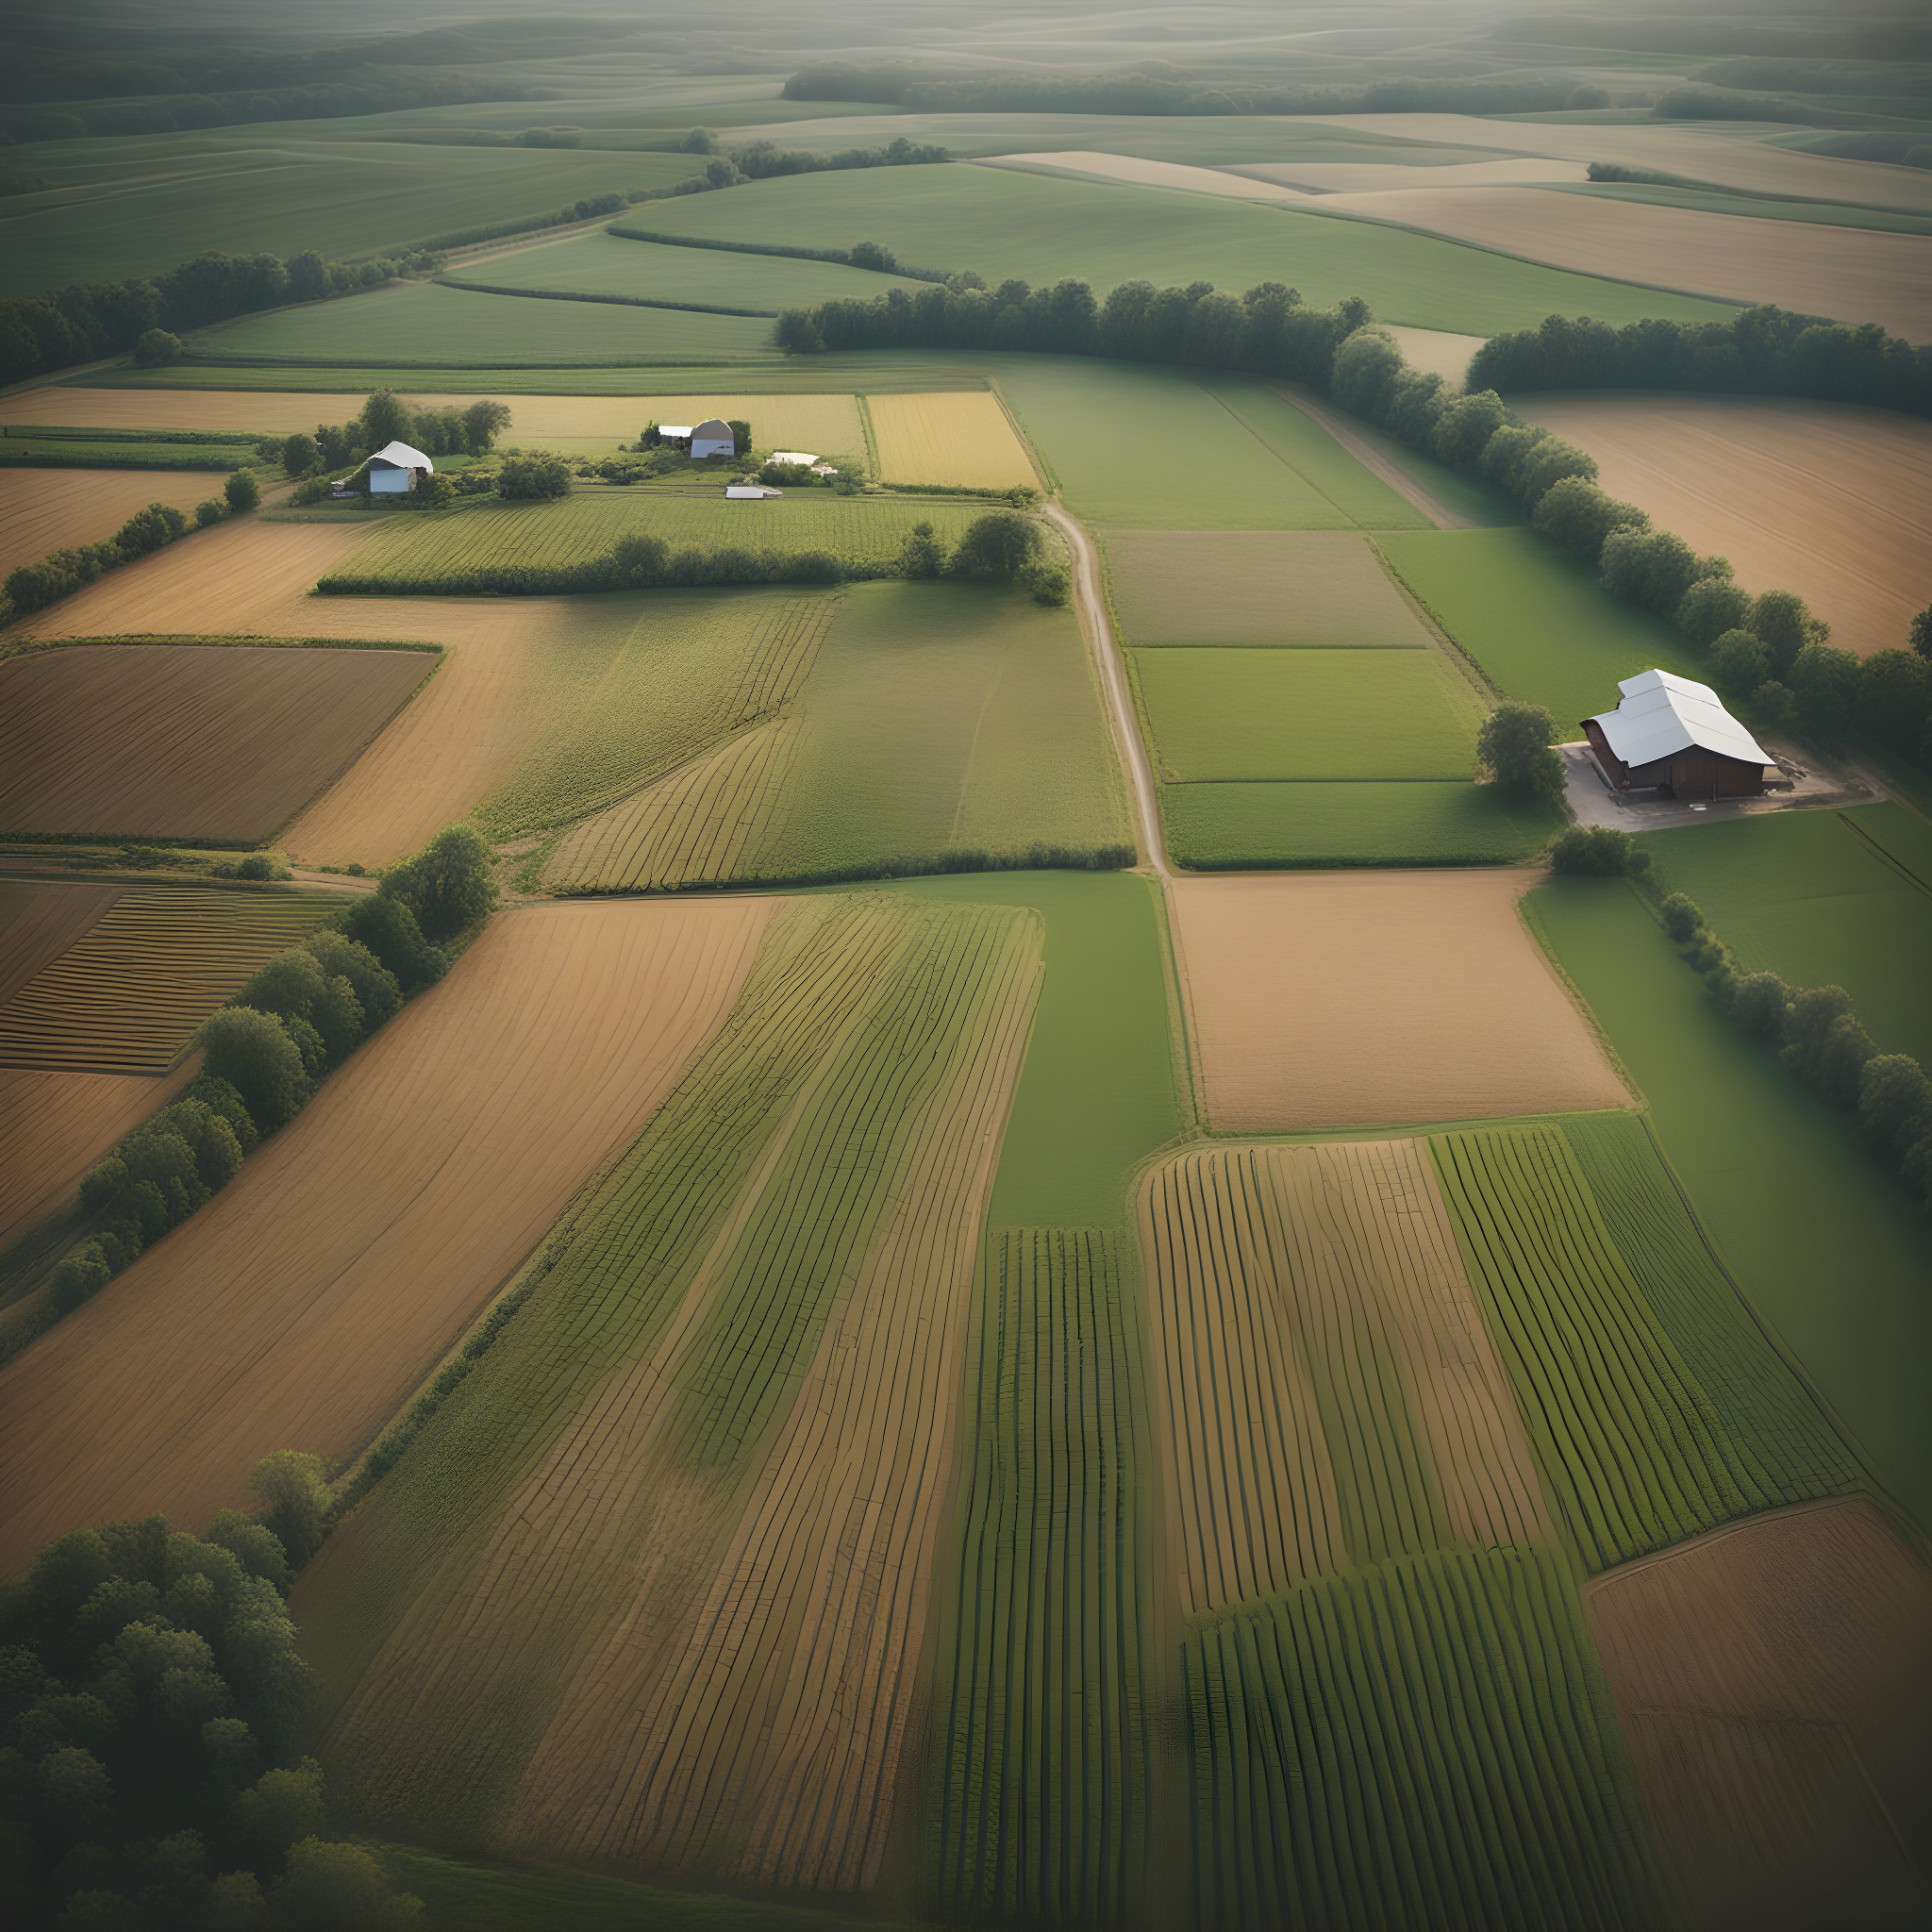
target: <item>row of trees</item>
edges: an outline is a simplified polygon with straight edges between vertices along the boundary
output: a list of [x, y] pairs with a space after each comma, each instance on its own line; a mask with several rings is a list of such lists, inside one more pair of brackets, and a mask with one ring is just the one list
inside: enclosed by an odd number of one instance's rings
[[293, 435], [277, 446], [290, 475], [306, 475], [317, 469], [333, 473], [364, 461], [368, 455], [397, 440], [432, 456], [488, 453], [511, 421], [509, 407], [496, 400], [479, 399], [459, 411], [452, 408], [413, 408], [387, 388], [370, 394], [357, 416], [341, 425], [318, 425], [312, 439]]
[[[782, 149], [765, 139], [723, 151], [709, 129], [693, 128], [679, 144], [681, 151], [714, 156], [702, 180], [707, 188], [727, 187], [747, 180], [819, 172], [944, 163], [952, 158], [945, 146], [913, 143], [902, 135], [884, 146], [827, 152]], [[692, 192], [691, 184], [682, 184], [672, 192]]]
[[916, 294], [895, 288], [877, 299], [839, 301], [781, 313], [776, 329], [777, 346], [792, 355], [830, 350], [915, 347], [1010, 350], [1099, 356], [1246, 370], [1325, 386], [1337, 346], [1372, 318], [1367, 303], [1353, 296], [1327, 311], [1307, 308], [1294, 288], [1265, 282], [1238, 296], [1203, 282], [1161, 289], [1141, 278], [1121, 284], [1098, 304], [1088, 283], [1070, 278], [1038, 290], [1016, 278], [989, 291], [975, 275], [963, 274]]
[[942, 576], [1019, 583], [1041, 604], [1064, 607], [1071, 595], [1071, 575], [1065, 565], [1046, 556], [1042, 525], [1039, 519], [1009, 509], [990, 512], [971, 524], [950, 554], [928, 520], [916, 523], [906, 539], [897, 560], [896, 575], [910, 579], [935, 579]]
[[1914, 346], [1874, 324], [1851, 326], [1763, 305], [1725, 322], [1686, 323], [1652, 318], [1618, 327], [1590, 319], [1551, 316], [1536, 328], [1493, 336], [1476, 351], [1465, 382], [1470, 391], [1526, 391], [1545, 389], [1610, 388], [1794, 395], [1864, 404], [1922, 415], [1932, 414], [1932, 346]]

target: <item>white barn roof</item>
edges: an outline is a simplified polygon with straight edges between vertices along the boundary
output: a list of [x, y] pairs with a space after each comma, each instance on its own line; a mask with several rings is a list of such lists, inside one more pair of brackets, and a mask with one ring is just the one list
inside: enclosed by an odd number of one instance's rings
[[694, 440], [700, 437], [710, 437], [723, 440], [730, 440], [732, 433], [728, 425], [720, 419], [708, 419], [696, 425], [691, 432]]
[[1623, 697], [1616, 708], [1590, 720], [1600, 726], [1611, 751], [1629, 767], [1641, 766], [1694, 747], [1744, 762], [1770, 765], [1774, 761], [1724, 706], [1710, 687], [1655, 668], [1620, 682]]
[[369, 463], [405, 469], [418, 469], [433, 473], [433, 463], [428, 456], [399, 441], [393, 441], [369, 458]]
[[768, 460], [774, 463], [809, 466], [818, 462], [819, 458], [816, 454], [794, 451], [773, 451]]

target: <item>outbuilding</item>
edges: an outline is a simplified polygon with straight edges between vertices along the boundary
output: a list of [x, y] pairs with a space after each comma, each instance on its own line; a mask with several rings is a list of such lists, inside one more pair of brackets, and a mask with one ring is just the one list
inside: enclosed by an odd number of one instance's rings
[[1615, 709], [1582, 721], [1582, 727], [1600, 766], [1617, 791], [1655, 790], [1683, 800], [1753, 796], [1764, 791], [1766, 766], [1775, 763], [1708, 686], [1655, 668], [1620, 682], [1621, 700]]
[[758, 500], [780, 497], [784, 493], [778, 489], [752, 484], [728, 485], [724, 493], [728, 500]]
[[414, 489], [420, 477], [433, 474], [433, 463], [427, 455], [400, 441], [392, 441], [368, 458], [369, 486], [372, 493], [401, 493]]
[[689, 454], [695, 459], [720, 456], [729, 458], [737, 455], [735, 436], [729, 425], [718, 419], [710, 419], [693, 426], [689, 433], [690, 439]]

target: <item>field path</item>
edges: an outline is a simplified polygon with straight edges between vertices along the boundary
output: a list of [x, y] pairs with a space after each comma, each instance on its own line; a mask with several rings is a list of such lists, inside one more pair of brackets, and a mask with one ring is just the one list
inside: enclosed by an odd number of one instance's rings
[[1365, 442], [1348, 418], [1304, 390], [1271, 382], [1265, 386], [1320, 426], [1361, 464], [1441, 528], [1476, 528], [1474, 521], [1453, 510], [1424, 486]]

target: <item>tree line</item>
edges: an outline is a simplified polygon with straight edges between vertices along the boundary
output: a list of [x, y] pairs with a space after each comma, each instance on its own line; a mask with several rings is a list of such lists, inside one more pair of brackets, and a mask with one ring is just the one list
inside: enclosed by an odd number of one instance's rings
[[1869, 405], [1919, 415], [1932, 414], [1932, 346], [1913, 346], [1874, 324], [1850, 326], [1761, 304], [1726, 322], [1686, 323], [1652, 318], [1618, 327], [1590, 319], [1551, 316], [1536, 328], [1493, 336], [1477, 350], [1467, 372], [1466, 388], [1504, 392], [1568, 388], [1622, 388], [1716, 393], [1785, 394]]
[[1735, 583], [1728, 559], [1699, 556], [1674, 533], [1654, 529], [1646, 512], [1610, 498], [1596, 483], [1597, 465], [1585, 452], [1513, 414], [1494, 391], [1456, 393], [1439, 375], [1412, 369], [1389, 333], [1370, 326], [1352, 336], [1334, 357], [1331, 391], [1338, 402], [1417, 449], [1491, 482], [1529, 512], [1534, 526], [1595, 571], [1607, 592], [1662, 618], [1708, 653], [1712, 681], [1764, 728], [1799, 726], [1828, 741], [1854, 726], [1894, 752], [1932, 768], [1932, 615], [1916, 620], [1903, 646], [1863, 658], [1829, 644], [1829, 629], [1793, 592], [1772, 589], [1754, 597]]

